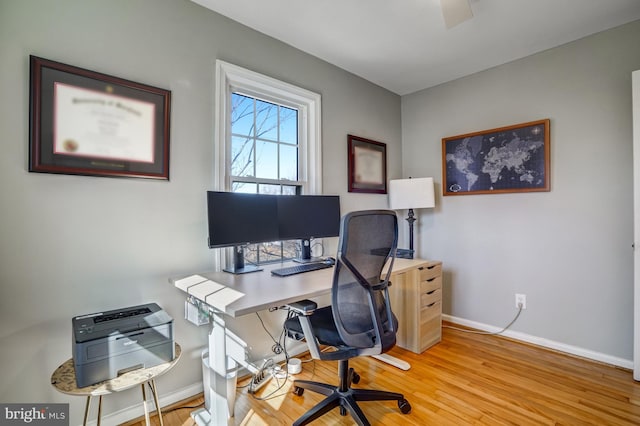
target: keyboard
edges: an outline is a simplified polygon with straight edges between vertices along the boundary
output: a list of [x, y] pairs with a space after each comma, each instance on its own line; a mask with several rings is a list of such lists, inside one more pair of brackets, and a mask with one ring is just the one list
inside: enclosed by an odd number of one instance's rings
[[328, 263], [321, 262], [308, 263], [277, 269], [272, 270], [271, 273], [273, 275], [284, 277], [297, 274], [333, 267], [333, 265]]

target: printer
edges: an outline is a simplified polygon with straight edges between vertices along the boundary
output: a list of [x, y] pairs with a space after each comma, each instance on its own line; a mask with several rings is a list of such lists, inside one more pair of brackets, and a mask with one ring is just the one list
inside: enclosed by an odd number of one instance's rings
[[173, 319], [155, 303], [78, 316], [72, 318], [72, 353], [78, 387], [83, 387], [116, 377], [128, 371], [155, 366], [173, 360], [175, 356], [173, 328]]

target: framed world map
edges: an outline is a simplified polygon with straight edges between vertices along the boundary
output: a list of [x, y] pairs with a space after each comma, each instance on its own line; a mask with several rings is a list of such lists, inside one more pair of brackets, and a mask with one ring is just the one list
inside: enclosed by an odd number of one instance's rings
[[538, 192], [550, 190], [549, 168], [550, 162], [549, 118], [515, 125], [445, 138], [442, 139], [443, 195], [461, 195], [521, 192]]

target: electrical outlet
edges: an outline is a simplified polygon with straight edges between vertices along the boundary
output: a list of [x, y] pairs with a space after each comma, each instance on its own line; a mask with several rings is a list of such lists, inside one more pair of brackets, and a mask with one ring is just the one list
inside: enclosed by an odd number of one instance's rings
[[515, 304], [516, 308], [518, 308], [522, 307], [522, 309], [526, 309], [526, 295], [524, 294], [516, 294], [515, 297]]

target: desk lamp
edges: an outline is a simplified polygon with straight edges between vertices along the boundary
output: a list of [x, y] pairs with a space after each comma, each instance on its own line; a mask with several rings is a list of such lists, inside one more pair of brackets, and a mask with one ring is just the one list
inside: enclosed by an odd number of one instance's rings
[[408, 209], [408, 216], [406, 219], [409, 225], [409, 253], [398, 248], [398, 257], [404, 257], [413, 258], [414, 249], [413, 242], [413, 225], [416, 220], [413, 209], [424, 208], [433, 208], [435, 204], [433, 178], [410, 178], [404, 179], [390, 180], [389, 191], [389, 209], [398, 210]]

